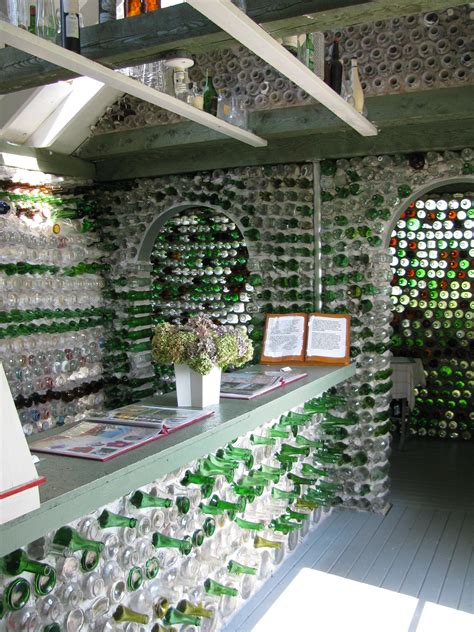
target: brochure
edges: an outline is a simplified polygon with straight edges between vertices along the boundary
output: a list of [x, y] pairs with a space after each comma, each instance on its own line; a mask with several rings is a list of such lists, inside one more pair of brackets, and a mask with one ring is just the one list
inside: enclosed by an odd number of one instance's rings
[[294, 365], [304, 365], [308, 366], [322, 364], [345, 365], [349, 363], [350, 335], [350, 316], [345, 314], [299, 313], [290, 314], [268, 314], [266, 318], [264, 341], [261, 359], [261, 364], [276, 363], [290, 363]]
[[251, 399], [264, 394], [293, 382], [307, 376], [307, 373], [283, 373], [279, 371], [249, 372], [242, 371], [233, 373], [223, 374], [221, 381], [221, 397], [226, 398]]
[[133, 404], [124, 407], [92, 416], [88, 419], [70, 427], [55, 435], [40, 439], [30, 444], [30, 449], [35, 452], [42, 452], [102, 461], [106, 461], [152, 441], [159, 439], [181, 428], [211, 415], [213, 411], [170, 408], [139, 404]]
[[183, 408], [163, 407], [136, 403], [112, 410], [89, 415], [86, 420], [97, 422], [156, 428], [164, 427], [165, 431], [169, 432], [205, 418], [213, 414], [213, 412], [205, 410]]

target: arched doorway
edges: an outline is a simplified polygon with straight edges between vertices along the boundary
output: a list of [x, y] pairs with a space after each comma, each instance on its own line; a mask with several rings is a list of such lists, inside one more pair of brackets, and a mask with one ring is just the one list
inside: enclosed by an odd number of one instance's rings
[[474, 340], [473, 320], [474, 316], [473, 267], [474, 239], [473, 178], [452, 179], [427, 185], [413, 194], [392, 226], [389, 250], [392, 260], [392, 300], [394, 309], [392, 347], [393, 355], [421, 358], [426, 376], [426, 385], [417, 390], [410, 431], [420, 436], [472, 440], [474, 436], [474, 417], [471, 406], [474, 383], [472, 379]]

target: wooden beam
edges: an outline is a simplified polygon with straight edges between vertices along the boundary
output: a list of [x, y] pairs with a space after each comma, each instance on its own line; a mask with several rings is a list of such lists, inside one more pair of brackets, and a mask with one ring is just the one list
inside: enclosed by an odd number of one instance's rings
[[109, 87], [132, 95], [149, 103], [156, 105], [209, 128], [220, 132], [225, 135], [256, 147], [266, 146], [267, 141], [253, 134], [247, 130], [231, 124], [166, 93], [157, 90], [131, 78], [122, 73], [114, 71], [102, 65], [72, 51], [64, 49], [57, 45], [10, 24], [0, 21], [0, 41], [16, 47], [27, 52], [36, 54], [42, 58], [102, 83]]
[[[81, 30], [82, 53], [85, 57], [115, 68], [138, 64], [155, 59], [165, 52], [183, 47], [194, 53], [205, 50], [233, 45], [235, 41], [185, 3], [144, 15], [85, 28]], [[271, 0], [248, 0], [248, 15], [274, 36], [298, 32], [341, 28], [350, 24], [386, 19], [392, 17], [426, 11], [433, 11], [452, 6], [452, 0]], [[7, 47], [0, 51], [0, 94], [16, 91], [74, 77], [73, 73], [25, 53]]]
[[245, 166], [311, 161], [327, 158], [335, 158], [392, 153], [406, 153], [433, 150], [437, 151], [454, 150], [474, 145], [474, 127], [470, 118], [468, 126], [465, 120], [451, 120], [431, 126], [418, 123], [413, 125], [405, 124], [402, 133], [399, 126], [382, 130], [377, 137], [361, 137], [350, 130], [336, 134], [309, 135], [271, 140], [267, 148], [257, 150], [243, 146], [236, 149], [236, 144], [226, 141], [216, 146], [211, 144], [201, 147], [170, 149], [163, 151], [148, 151], [128, 156], [126, 162], [123, 158], [114, 158], [96, 162], [98, 181], [121, 180], [130, 178], [145, 177]]
[[96, 175], [96, 169], [94, 164], [79, 158], [58, 153], [45, 149], [36, 149], [28, 147], [0, 141], [0, 166], [8, 168], [15, 168], [36, 171], [40, 171], [47, 174], [62, 176], [71, 176], [83, 179], [94, 179]]
[[[474, 97], [474, 86], [459, 87], [374, 97], [367, 98], [368, 117], [383, 131], [387, 126], [391, 128], [420, 123], [428, 129], [430, 125], [438, 125], [450, 120], [464, 120], [473, 117], [472, 104]], [[100, 160], [136, 153], [158, 151], [170, 148], [180, 148], [184, 151], [207, 143], [218, 143], [221, 138], [219, 134], [191, 123], [156, 126], [127, 131], [110, 133], [93, 136], [82, 145], [77, 155], [88, 160]], [[334, 115], [318, 104], [307, 106], [300, 106], [282, 109], [276, 109], [251, 113], [249, 125], [255, 132], [269, 139], [279, 139], [307, 135], [327, 136], [342, 132], [345, 128]]]

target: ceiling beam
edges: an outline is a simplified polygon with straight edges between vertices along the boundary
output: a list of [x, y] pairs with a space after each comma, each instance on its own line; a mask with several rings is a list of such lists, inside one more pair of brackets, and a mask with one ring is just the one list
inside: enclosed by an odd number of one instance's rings
[[38, 56], [50, 62], [100, 82], [111, 88], [121, 91], [158, 106], [219, 132], [224, 135], [256, 147], [266, 146], [267, 142], [246, 129], [240, 128], [186, 103], [177, 98], [156, 90], [119, 72], [114, 71], [73, 52], [63, 48], [7, 23], [0, 21], [0, 41], [24, 51]]
[[[366, 101], [368, 111], [371, 119], [381, 128], [403, 128], [409, 120], [411, 124], [423, 124], [428, 134], [434, 134], [439, 127], [447, 121], [459, 121], [460, 126], [474, 117], [472, 103], [474, 99], [474, 85], [458, 88], [448, 88], [409, 93], [370, 97]], [[213, 143], [216, 148], [222, 140], [221, 135], [191, 123], [184, 122], [171, 125], [162, 125], [118, 132], [99, 134], [90, 137], [80, 148], [76, 155], [88, 160], [104, 160], [116, 157], [157, 151], [165, 152], [170, 149], [180, 149], [184, 153], [190, 149], [201, 148], [206, 144]], [[343, 132], [344, 126], [332, 113], [318, 104], [252, 112], [249, 121], [251, 128], [271, 141], [305, 135], [318, 135], [321, 139]]]
[[96, 162], [98, 181], [113, 181], [216, 169], [269, 164], [279, 164], [317, 160], [329, 158], [348, 158], [356, 156], [417, 152], [430, 150], [437, 151], [455, 150], [474, 145], [474, 128], [472, 124], [466, 128], [463, 121], [450, 120], [437, 126], [437, 130], [427, 134], [427, 128], [425, 124], [405, 125], [401, 134], [400, 127], [386, 128], [376, 137], [361, 137], [351, 130], [332, 135], [309, 135], [271, 140], [267, 148], [257, 150], [243, 146], [236, 149], [235, 143], [225, 141], [217, 146], [211, 144], [198, 148], [189, 148], [186, 152], [181, 148], [162, 151], [147, 151], [129, 156], [126, 161], [121, 157]]
[[20, 145], [16, 145], [8, 142], [0, 141], [0, 168], [20, 170], [37, 171], [58, 176], [71, 176], [83, 179], [94, 179], [96, 175], [96, 169], [94, 164], [79, 158], [58, 153], [45, 149], [36, 149]]
[[[230, 46], [236, 41], [207, 19], [185, 4], [180, 4], [166, 9], [139, 16], [84, 28], [81, 32], [82, 55], [111, 67], [121, 67], [139, 64], [157, 58], [162, 53], [183, 47], [194, 53], [218, 47]], [[444, 9], [453, 5], [452, 0], [274, 0], [247, 0], [249, 16], [275, 37], [290, 33], [340, 28], [352, 24], [387, 19], [397, 16]], [[26, 53], [8, 47], [0, 51], [0, 94], [51, 83], [55, 81], [75, 77], [74, 73]]]

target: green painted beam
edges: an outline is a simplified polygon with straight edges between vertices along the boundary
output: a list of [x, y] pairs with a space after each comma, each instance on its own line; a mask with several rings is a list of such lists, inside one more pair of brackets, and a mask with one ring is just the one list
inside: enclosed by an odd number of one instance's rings
[[[236, 42], [188, 5], [181, 4], [144, 15], [84, 28], [81, 33], [82, 55], [112, 67], [120, 67], [142, 63], [159, 57], [162, 53], [184, 47], [192, 53], [230, 45]], [[248, 0], [248, 15], [275, 36], [291, 33], [339, 28], [356, 23], [367, 22], [426, 11], [433, 11], [452, 6], [451, 0], [277, 0]], [[0, 94], [7, 93], [71, 78], [74, 74], [17, 50], [8, 47], [0, 51]]]
[[[217, 406], [209, 406], [216, 412], [212, 416], [168, 436], [104, 463], [60, 456], [40, 454], [40, 462], [37, 466], [38, 474], [46, 476], [48, 482], [40, 488], [41, 504], [40, 508], [0, 526], [0, 557], [26, 544], [139, 488], [225, 445], [230, 441], [254, 429], [325, 391], [355, 374], [355, 364], [341, 367], [305, 367], [304, 372], [308, 373], [308, 377], [253, 400], [224, 400]], [[176, 406], [175, 395], [169, 394], [149, 401], [159, 405]], [[42, 437], [58, 433], [61, 428], [42, 433]]]
[[[388, 127], [405, 126], [408, 121], [412, 124], [421, 123], [425, 125], [442, 123], [470, 118], [474, 115], [472, 108], [474, 97], [474, 85], [460, 88], [455, 88], [373, 97], [367, 99], [369, 118], [382, 130]], [[108, 158], [140, 152], [160, 151], [169, 148], [181, 148], [185, 151], [193, 147], [203, 144], [225, 142], [224, 136], [191, 122], [183, 122], [178, 124], [157, 126], [91, 136], [80, 148], [77, 155], [88, 160], [104, 160]], [[251, 113], [248, 127], [262, 137], [270, 139], [287, 138], [311, 134], [331, 134], [344, 133], [347, 128], [335, 115], [319, 104], [271, 110]], [[238, 153], [242, 150], [239, 143], [232, 143]]]
[[54, 152], [47, 149], [37, 149], [11, 143], [0, 141], [0, 166], [8, 168], [19, 168], [36, 171], [59, 176], [72, 176], [84, 179], [94, 179], [96, 175], [96, 169], [94, 164], [83, 159], [67, 155]]
[[209, 144], [206, 147], [148, 152], [127, 156], [126, 161], [121, 157], [97, 162], [97, 181], [125, 180], [129, 178], [158, 176], [162, 175], [247, 166], [312, 161], [327, 158], [334, 158], [434, 150], [440, 151], [461, 149], [465, 147], [474, 146], [474, 127], [470, 119], [462, 121], [451, 121], [435, 126], [429, 126], [423, 124], [399, 126], [382, 130], [377, 137], [363, 138], [349, 131], [331, 135], [307, 135], [270, 141], [268, 147], [259, 149], [236, 147], [233, 143]]

